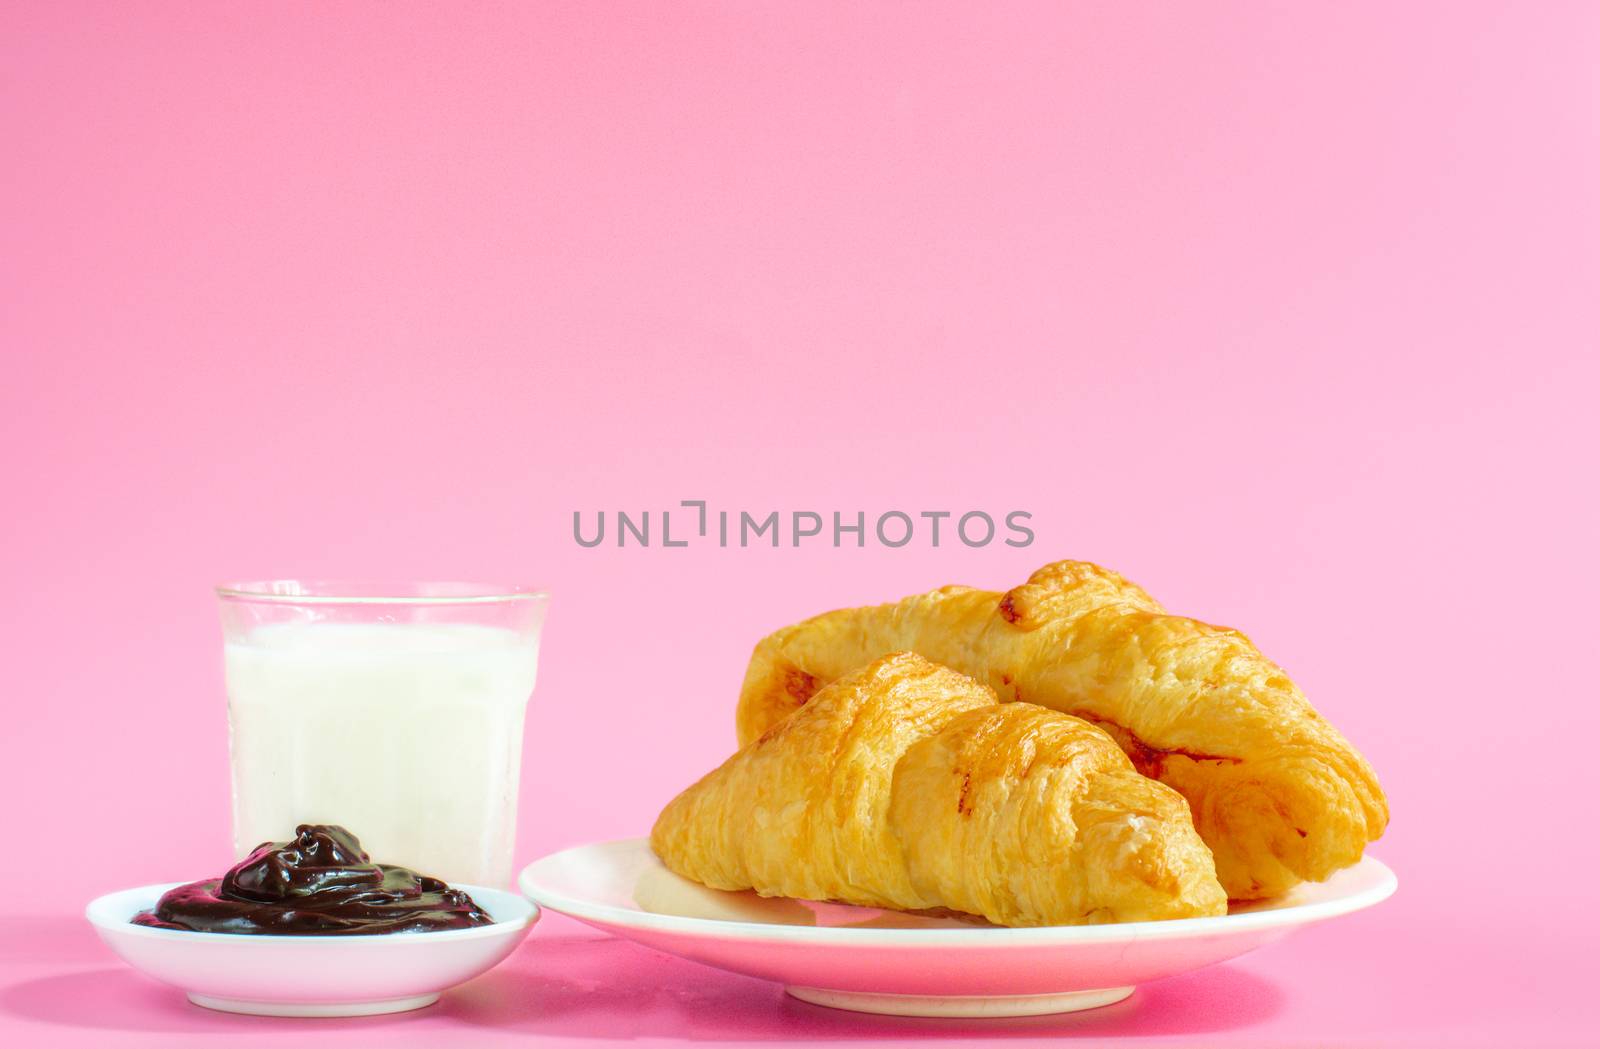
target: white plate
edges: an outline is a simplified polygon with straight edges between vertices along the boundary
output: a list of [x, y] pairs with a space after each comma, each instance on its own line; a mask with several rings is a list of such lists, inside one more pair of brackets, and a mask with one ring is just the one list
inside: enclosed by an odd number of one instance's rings
[[1372, 856], [1323, 883], [1302, 885], [1284, 898], [1233, 907], [1228, 916], [1126, 924], [1009, 929], [959, 920], [710, 890], [670, 873], [657, 860], [643, 838], [580, 846], [540, 859], [521, 872], [519, 888], [538, 904], [649, 947], [728, 970], [780, 982], [792, 996], [814, 1003], [859, 1011], [926, 1016], [1007, 1016], [1062, 1012], [1110, 1004], [1128, 996], [1135, 985], [1229, 959], [1288, 934], [1297, 927], [1372, 906], [1396, 891], [1395, 874]]
[[406, 1011], [434, 1003], [440, 992], [487, 971], [511, 953], [538, 919], [539, 909], [513, 892], [459, 884], [495, 921], [493, 925], [423, 933], [357, 936], [239, 935], [155, 928], [130, 924], [133, 915], [153, 907], [163, 893], [181, 882], [124, 890], [94, 899], [84, 912], [102, 940], [130, 965], [154, 978], [184, 990], [195, 1004], [224, 1011], [277, 1016], [353, 1016]]

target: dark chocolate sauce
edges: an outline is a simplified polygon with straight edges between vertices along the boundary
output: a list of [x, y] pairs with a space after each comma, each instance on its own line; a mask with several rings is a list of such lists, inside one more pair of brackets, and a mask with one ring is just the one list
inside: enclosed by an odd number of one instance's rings
[[233, 934], [338, 935], [428, 932], [493, 924], [493, 920], [466, 893], [403, 867], [372, 863], [351, 832], [334, 825], [300, 825], [292, 842], [262, 844], [221, 878], [190, 883], [167, 891], [153, 909], [134, 916], [133, 925]]

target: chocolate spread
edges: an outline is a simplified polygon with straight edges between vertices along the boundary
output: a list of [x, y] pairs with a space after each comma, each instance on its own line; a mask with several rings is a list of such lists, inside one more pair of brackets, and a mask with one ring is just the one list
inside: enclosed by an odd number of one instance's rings
[[292, 842], [262, 844], [220, 878], [195, 882], [167, 891], [153, 909], [134, 916], [132, 923], [151, 927], [234, 934], [335, 935], [429, 932], [493, 924], [493, 920], [466, 893], [404, 867], [372, 863], [352, 833], [335, 825], [300, 825]]

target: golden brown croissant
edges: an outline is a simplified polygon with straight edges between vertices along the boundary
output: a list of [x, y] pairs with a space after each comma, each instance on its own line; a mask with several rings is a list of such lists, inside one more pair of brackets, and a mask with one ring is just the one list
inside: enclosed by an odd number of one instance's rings
[[1000, 704], [991, 689], [909, 652], [879, 659], [817, 692], [801, 710], [777, 723], [671, 802], [660, 815], [651, 835], [651, 846], [672, 871], [714, 888], [908, 910], [946, 908], [1017, 926], [1147, 920], [1224, 914], [1227, 900], [1180, 795], [1138, 773], [1109, 736], [1086, 722], [1030, 704]]
[[1214, 853], [1219, 877], [1232, 898], [1253, 899], [1282, 893], [1301, 880], [1320, 880], [1360, 859], [1365, 845], [1383, 832], [1388, 818], [1387, 803], [1370, 766], [1338, 732], [1318, 715], [1290, 679], [1241, 633], [1168, 614], [1143, 590], [1114, 573], [1089, 563], [1066, 561], [1042, 567], [1025, 584], [1003, 594], [954, 585], [888, 605], [827, 613], [775, 633], [758, 644], [744, 682], [738, 714], [739, 741], [748, 742], [811, 698], [820, 686], [887, 652], [910, 649], [991, 685], [1003, 700], [1021, 699], [1088, 719], [1110, 732], [1140, 771], [1177, 789], [1188, 801], [1198, 830]]

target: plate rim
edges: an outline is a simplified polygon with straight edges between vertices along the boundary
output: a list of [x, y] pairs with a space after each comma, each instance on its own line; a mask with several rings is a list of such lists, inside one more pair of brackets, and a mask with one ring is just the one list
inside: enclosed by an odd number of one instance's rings
[[1374, 906], [1394, 895], [1399, 881], [1392, 869], [1370, 853], [1348, 869], [1373, 868], [1379, 877], [1374, 885], [1338, 898], [1234, 915], [1077, 926], [869, 929], [835, 926], [786, 925], [658, 913], [581, 899], [539, 884], [534, 868], [574, 853], [606, 846], [638, 845], [649, 851], [648, 838], [634, 837], [591, 842], [558, 850], [525, 865], [517, 876], [517, 888], [534, 904], [588, 923], [698, 938], [733, 939], [755, 942], [871, 947], [959, 946], [977, 948], [1069, 945], [1139, 940], [1148, 941], [1237, 934], [1315, 923]]

